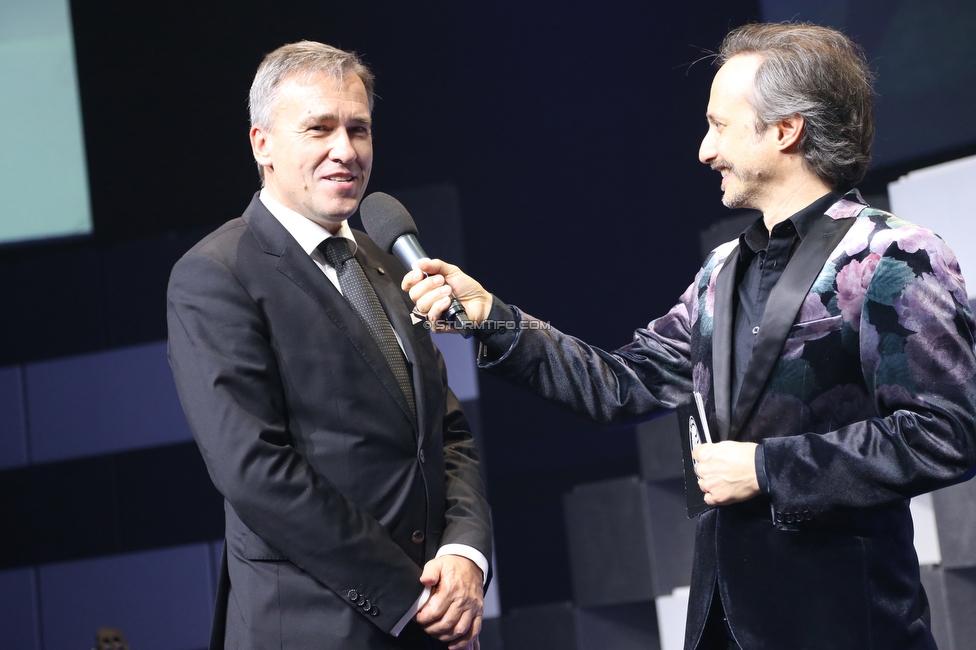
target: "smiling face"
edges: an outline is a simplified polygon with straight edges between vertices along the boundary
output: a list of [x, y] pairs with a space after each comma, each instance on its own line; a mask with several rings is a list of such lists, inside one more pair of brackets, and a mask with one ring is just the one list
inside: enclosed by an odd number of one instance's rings
[[700, 146], [699, 159], [722, 173], [723, 204], [731, 208], [751, 208], [761, 210], [768, 201], [771, 188], [777, 180], [776, 158], [777, 150], [775, 129], [767, 128], [760, 134], [756, 133], [756, 113], [747, 100], [748, 93], [752, 90], [756, 71], [761, 61], [756, 55], [737, 55], [728, 60], [718, 71], [713, 81], [706, 116], [710, 126]]
[[293, 75], [283, 80], [278, 90], [273, 126], [269, 131], [260, 125], [253, 126], [250, 135], [255, 160], [264, 167], [265, 187], [278, 202], [335, 233], [342, 222], [355, 212], [368, 182], [372, 161], [371, 119], [366, 89], [356, 74], [346, 74], [341, 82], [326, 73], [314, 73], [306, 81]]

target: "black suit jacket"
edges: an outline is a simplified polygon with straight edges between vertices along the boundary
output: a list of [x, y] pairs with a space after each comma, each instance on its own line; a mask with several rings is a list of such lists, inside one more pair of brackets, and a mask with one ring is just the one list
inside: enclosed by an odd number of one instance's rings
[[417, 425], [389, 366], [361, 319], [295, 240], [255, 196], [242, 218], [230, 221], [196, 245], [173, 267], [168, 294], [169, 356], [181, 401], [213, 481], [226, 500], [225, 561], [219, 584], [212, 647], [255, 648], [426, 648], [428, 638], [411, 625], [399, 639], [387, 634], [419, 596], [421, 567], [445, 543], [463, 543], [491, 557], [488, 515], [476, 445], [456, 397], [448, 387], [443, 362], [423, 324], [411, 324], [409, 300], [398, 287], [404, 268], [357, 231], [357, 257], [399, 336], [412, 371], [417, 403]]

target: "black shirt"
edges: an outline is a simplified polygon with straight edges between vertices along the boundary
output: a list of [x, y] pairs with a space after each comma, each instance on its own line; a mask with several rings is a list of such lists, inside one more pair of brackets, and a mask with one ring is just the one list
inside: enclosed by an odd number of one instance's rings
[[733, 345], [734, 376], [732, 389], [733, 405], [737, 401], [742, 382], [752, 355], [766, 305], [770, 294], [802, 240], [830, 206], [843, 195], [839, 192], [831, 192], [774, 226], [770, 234], [761, 217], [740, 235], [736, 303]]
[[[732, 392], [734, 407], [752, 355], [770, 293], [780, 278], [800, 243], [824, 214], [826, 210], [842, 196], [843, 192], [831, 192], [776, 225], [770, 232], [761, 218], [740, 235], [738, 254], [736, 305], [733, 338], [733, 358], [734, 368]], [[763, 448], [761, 444], [756, 450], [755, 461], [756, 472], [761, 492], [768, 493], [768, 481], [765, 473]]]

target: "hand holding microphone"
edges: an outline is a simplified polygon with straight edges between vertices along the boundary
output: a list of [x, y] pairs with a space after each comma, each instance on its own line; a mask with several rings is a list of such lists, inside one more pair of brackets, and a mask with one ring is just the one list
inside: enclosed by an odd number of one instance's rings
[[[409, 292], [419, 311], [434, 324], [441, 320], [446, 321], [466, 338], [470, 337], [472, 328], [486, 316], [491, 303], [491, 296], [475, 281], [461, 272], [457, 267], [437, 260], [428, 260], [417, 238], [417, 229], [413, 219], [401, 203], [391, 196], [377, 191], [367, 197], [361, 202], [360, 211], [365, 229], [381, 248], [393, 254], [409, 269], [419, 268], [420, 272], [412, 271], [403, 279], [402, 288]], [[470, 320], [466, 304], [474, 311], [475, 325]]]

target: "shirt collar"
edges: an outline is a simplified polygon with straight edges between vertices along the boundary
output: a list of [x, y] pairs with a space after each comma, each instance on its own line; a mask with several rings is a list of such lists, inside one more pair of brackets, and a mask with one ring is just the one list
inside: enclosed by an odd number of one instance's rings
[[[293, 237], [307, 254], [311, 255], [325, 240], [333, 236], [328, 230], [297, 212], [283, 205], [272, 197], [265, 187], [261, 189], [259, 196], [261, 201], [269, 211]], [[336, 236], [341, 236], [349, 240], [352, 252], [356, 253], [358, 246], [351, 229], [344, 219]]]
[[[772, 228], [775, 234], [781, 234], [782, 230], [789, 229], [794, 230], [801, 242], [830, 206], [837, 202], [845, 194], [840, 191], [832, 191], [803, 208]], [[761, 216], [740, 235], [740, 254], [749, 255], [765, 248], [769, 241], [770, 234]]]

